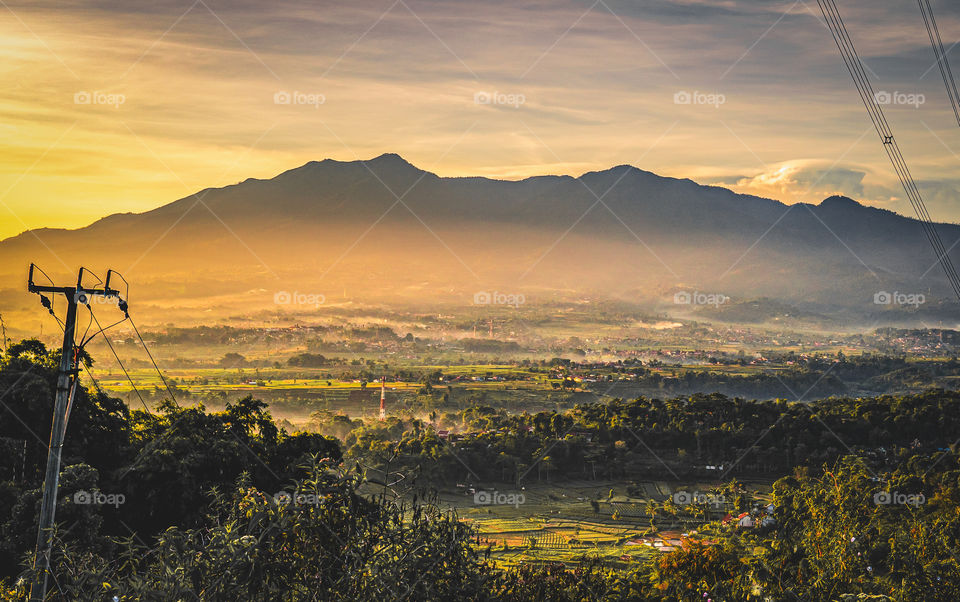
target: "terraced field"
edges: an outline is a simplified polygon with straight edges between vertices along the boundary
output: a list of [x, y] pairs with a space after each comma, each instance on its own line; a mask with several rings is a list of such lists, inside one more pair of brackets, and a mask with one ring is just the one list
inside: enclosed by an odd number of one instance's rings
[[[673, 484], [662, 482], [621, 483], [592, 481], [570, 481], [559, 484], [534, 484], [516, 492], [506, 485], [497, 492], [502, 495], [523, 494], [523, 502], [518, 504], [477, 504], [473, 495], [463, 492], [446, 492], [442, 497], [444, 505], [455, 510], [462, 520], [475, 527], [479, 534], [476, 547], [495, 562], [508, 565], [524, 562], [562, 562], [571, 566], [584, 558], [597, 558], [612, 565], [636, 562], [639, 558], [676, 549], [687, 539], [710, 541], [721, 527], [718, 521], [727, 512], [724, 507], [714, 507], [705, 517], [695, 518], [684, 513], [670, 514], [663, 512], [664, 501], [670, 499], [675, 490], [708, 491], [713, 484]], [[627, 487], [644, 493], [642, 497], [626, 496]], [[760, 483], [758, 490], [769, 489]], [[590, 501], [596, 501], [596, 511]]]

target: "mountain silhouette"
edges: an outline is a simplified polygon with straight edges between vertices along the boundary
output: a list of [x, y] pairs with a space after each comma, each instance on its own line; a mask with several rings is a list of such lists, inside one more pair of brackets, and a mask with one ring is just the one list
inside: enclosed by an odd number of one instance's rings
[[[718, 292], [735, 298], [773, 298], [819, 310], [837, 307], [870, 307], [876, 291], [922, 292], [932, 299], [952, 300], [947, 284], [917, 220], [834, 195], [818, 203], [789, 205], [687, 180], [665, 177], [627, 165], [572, 176], [540, 176], [514, 181], [474, 177], [444, 178], [422, 170], [393, 153], [365, 161], [312, 161], [268, 179], [249, 179], [223, 188], [208, 188], [148, 212], [115, 214], [76, 230], [42, 228], [0, 241], [0, 277], [4, 296], [20, 294], [27, 266], [32, 260], [62, 279], [80, 265], [100, 271], [112, 266], [156, 302], [229, 296], [252, 291], [307, 290], [334, 297], [378, 301], [469, 301], [474, 291], [491, 289], [563, 296], [603, 296], [640, 301], [669, 300], [676, 290]], [[960, 238], [960, 226], [939, 223], [936, 227], [948, 249]]]

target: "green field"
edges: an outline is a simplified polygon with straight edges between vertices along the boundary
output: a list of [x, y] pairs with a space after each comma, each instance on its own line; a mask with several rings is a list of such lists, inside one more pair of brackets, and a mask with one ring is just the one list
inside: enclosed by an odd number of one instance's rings
[[[475, 528], [479, 534], [476, 546], [498, 564], [511, 565], [527, 562], [562, 562], [571, 566], [586, 558], [597, 558], [609, 565], [624, 565], [645, 557], [676, 549], [687, 539], [710, 542], [716, 534], [733, 528], [719, 523], [727, 509], [716, 507], [707, 518], [696, 518], [685, 512], [670, 514], [664, 511], [665, 502], [677, 490], [708, 491], [717, 484], [649, 482], [629, 483], [579, 480], [531, 484], [518, 491], [513, 485], [503, 484], [495, 489], [502, 494], [524, 494], [523, 504], [480, 504], [464, 489], [442, 493], [442, 505], [455, 511], [462, 520]], [[769, 500], [770, 483], [758, 482], [749, 484], [756, 504], [765, 504]], [[644, 492], [645, 497], [628, 496], [625, 491], [632, 485]], [[594, 510], [590, 500], [597, 501], [598, 512]]]

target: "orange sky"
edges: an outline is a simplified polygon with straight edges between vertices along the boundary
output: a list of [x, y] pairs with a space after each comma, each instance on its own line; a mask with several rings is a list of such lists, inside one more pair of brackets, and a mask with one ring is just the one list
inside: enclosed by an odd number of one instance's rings
[[[311, 160], [367, 158], [395, 151], [416, 165], [442, 175], [482, 175], [511, 178], [548, 173], [577, 174], [622, 163], [788, 201], [817, 201], [835, 191], [909, 214], [886, 159], [826, 29], [815, 20], [816, 3], [701, 0], [664, 2], [648, 8], [625, 2], [464, 3], [403, 1], [340, 3], [290, 2], [266, 3], [197, 1], [110, 4], [87, 1], [11, 3], [0, 9], [0, 73], [0, 238], [41, 226], [78, 227], [109, 213], [147, 210], [206, 187], [271, 176]], [[915, 5], [857, 0], [841, 7], [878, 88], [924, 101], [887, 106], [888, 116], [936, 220], [960, 220], [956, 172], [960, 139]], [[960, 36], [960, 7], [941, 6], [938, 15], [947, 46]]]

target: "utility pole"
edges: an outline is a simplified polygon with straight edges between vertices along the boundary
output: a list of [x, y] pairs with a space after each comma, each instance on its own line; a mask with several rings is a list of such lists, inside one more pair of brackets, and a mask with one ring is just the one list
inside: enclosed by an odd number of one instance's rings
[[384, 421], [386, 417], [386, 409], [385, 411], [386, 401], [385, 380], [385, 376], [381, 376], [381, 391], [379, 413], [379, 420]]
[[7, 349], [7, 341], [8, 341], [5, 328], [5, 324], [3, 320], [2, 314], [0, 314], [0, 338], [2, 338], [2, 342], [4, 353]]
[[[34, 266], [31, 262], [28, 279], [28, 292], [40, 294], [42, 305], [53, 313], [51, 300], [42, 293], [63, 294], [67, 302], [67, 312], [64, 324], [64, 334], [48, 452], [34, 565], [35, 578], [31, 591], [31, 601], [41, 601], [46, 600], [53, 532], [55, 518], [61, 460], [61, 453], [65, 434], [70, 393], [78, 372], [77, 359], [78, 353], [74, 342], [77, 310], [78, 304], [88, 305], [92, 296], [119, 297], [119, 291], [110, 288], [111, 270], [107, 274], [107, 278], [103, 288], [84, 288], [82, 281], [85, 268], [80, 267], [76, 286], [61, 287], [36, 285], [33, 280]], [[125, 302], [121, 301], [121, 310], [125, 308]]]

